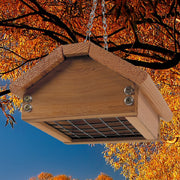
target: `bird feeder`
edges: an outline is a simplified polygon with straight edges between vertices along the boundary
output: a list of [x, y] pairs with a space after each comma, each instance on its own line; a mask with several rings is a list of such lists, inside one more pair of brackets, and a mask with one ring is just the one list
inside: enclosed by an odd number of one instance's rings
[[33, 67], [10, 85], [11, 92], [23, 99], [23, 104], [22, 119], [30, 124], [61, 141], [67, 144], [81, 144], [100, 143], [117, 142], [142, 141], [159, 140], [160, 118], [166, 121], [170, 121], [172, 117], [172, 113], [168, 107], [165, 101], [148, 74], [139, 68], [125, 61], [119, 57], [109, 52], [90, 42], [73, 44], [60, 46], [47, 56], [43, 58]]

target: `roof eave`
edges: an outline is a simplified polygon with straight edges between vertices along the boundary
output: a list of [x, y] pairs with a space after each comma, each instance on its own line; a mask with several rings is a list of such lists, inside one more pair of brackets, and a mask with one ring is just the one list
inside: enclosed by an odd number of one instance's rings
[[64, 56], [62, 50], [62, 46], [60, 46], [47, 56], [45, 57], [41, 60], [34, 66], [25, 73], [18, 78], [18, 79], [13, 82], [11, 82], [10, 87], [11, 92], [20, 97], [21, 98], [23, 98], [23, 96], [26, 90], [27, 89], [38, 81], [48, 73], [54, 69], [58, 64], [63, 62], [64, 60]]

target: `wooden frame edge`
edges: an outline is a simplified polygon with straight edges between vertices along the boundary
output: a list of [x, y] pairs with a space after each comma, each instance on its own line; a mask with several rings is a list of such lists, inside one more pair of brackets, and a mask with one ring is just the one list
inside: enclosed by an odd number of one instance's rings
[[54, 128], [53, 128], [45, 123], [29, 123], [28, 121], [28, 123], [44, 132], [57, 139], [63, 142], [64, 143], [71, 143], [72, 141], [72, 139], [64, 134], [60, 132]]
[[166, 102], [163, 98], [160, 92], [156, 86], [155, 85], [153, 81], [150, 76], [149, 74], [147, 78], [140, 86], [140, 89], [143, 93], [149, 100], [151, 104], [158, 113], [160, 117], [164, 120], [168, 122], [172, 119], [173, 115], [173, 114], [168, 106]]
[[144, 96], [140, 89], [139, 88], [138, 97], [138, 112], [137, 117], [126, 117], [126, 118], [141, 134], [147, 139], [159, 139], [160, 129], [160, 119], [158, 114], [155, 110], [151, 105], [147, 98]]
[[89, 42], [83, 42], [79, 43], [76, 43], [72, 44], [62, 45], [63, 53], [64, 56], [66, 57], [70, 57], [81, 56], [88, 55], [89, 53]]
[[91, 141], [93, 140], [83, 140], [85, 141], [79, 140], [72, 140], [72, 142], [65, 143], [65, 144], [70, 145], [86, 144], [100, 144], [115, 143], [132, 143], [137, 142], [135, 143], [142, 142], [147, 142], [156, 141], [160, 141], [160, 139], [145, 139], [140, 137], [135, 139], [134, 140], [134, 136], [131, 140], [131, 138], [122, 139], [124, 138], [121, 139], [121, 138], [112, 139], [114, 138], [110, 139], [102, 140]]
[[144, 124], [145, 123], [141, 123], [143, 122], [139, 120], [138, 117], [126, 117], [127, 120], [140, 132], [140, 134], [144, 135], [143, 136], [146, 140], [146, 141], [151, 139], [155, 139], [155, 137], [151, 132]]
[[[108, 114], [102, 115], [91, 115], [81, 116], [77, 116], [69, 117], [71, 116], [65, 117], [53, 117], [55, 118], [51, 117], [50, 120], [49, 118], [45, 118], [43, 117], [42, 119], [38, 118], [38, 120], [36, 119], [29, 118], [29, 119], [26, 117], [22, 117], [22, 119], [28, 123], [34, 123], [38, 122], [38, 123], [46, 121], [48, 122], [49, 121], [49, 122], [52, 121], [65, 120], [69, 119], [73, 120], [82, 119], [86, 119], [101, 118], [105, 118], [120, 117], [131, 116], [135, 116], [137, 115], [137, 111], [133, 112], [125, 113], [121, 114], [123, 113], [119, 114], [110, 114], [106, 115]], [[30, 113], [29, 111], [28, 113]]]

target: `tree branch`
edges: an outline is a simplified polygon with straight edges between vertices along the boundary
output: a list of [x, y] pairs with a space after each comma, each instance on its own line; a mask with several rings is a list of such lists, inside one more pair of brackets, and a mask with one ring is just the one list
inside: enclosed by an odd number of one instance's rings
[[158, 61], [164, 62], [168, 61], [166, 59], [156, 54], [151, 55], [144, 53], [137, 52], [130, 50], [132, 51], [122, 50], [124, 52], [128, 54], [128, 55], [132, 55], [131, 54], [143, 57], [148, 57], [146, 58], [154, 59]]
[[173, 67], [179, 64], [180, 60], [180, 53], [177, 53], [172, 60], [169, 60], [163, 63], [160, 63], [156, 62], [152, 63], [140, 61], [133, 60], [127, 59], [123, 59], [130, 63], [136, 66], [140, 66], [149, 68], [154, 69], [168, 69]]
[[11, 53], [12, 53], [17, 56], [23, 59], [23, 60], [27, 60], [25, 58], [13, 51], [5, 47], [0, 47], [0, 49], [3, 49], [10, 52]]
[[0, 93], [0, 97], [7, 94], [11, 93], [11, 91], [10, 90], [6, 90], [1, 92]]
[[48, 55], [47, 53], [46, 55], [40, 56], [42, 57], [38, 57], [31, 59], [27, 60], [21, 64], [14, 68], [8, 71], [0, 73], [0, 75], [2, 75], [12, 72], [17, 69], [21, 67], [27, 63], [33, 61], [40, 59]]
[[5, 20], [0, 21], [0, 22], [4, 23], [5, 22], [14, 21], [20, 19], [22, 19], [29, 16], [38, 14], [38, 12], [33, 12], [31, 13], [30, 13], [20, 16], [13, 18]]
[[[172, 32], [173, 30], [174, 29], [161, 21], [161, 23], [157, 21], [153, 21], [152, 19], [148, 18], [143, 18], [143, 20], [139, 20], [135, 22], [138, 24], [138, 25], [146, 23], [153, 24], [157, 24], [163, 27], [167, 30], [167, 28], [171, 30]], [[180, 34], [180, 32], [176, 30], [175, 29], [175, 34], [176, 32], [179, 36]]]
[[35, 6], [39, 9], [38, 13], [39, 11], [39, 15], [43, 14], [47, 16], [48, 17], [50, 17], [45, 19], [50, 22], [51, 22], [60, 27], [64, 29], [65, 31], [66, 29], [66, 31], [71, 38], [72, 38], [73, 42], [78, 42], [78, 41], [73, 33], [67, 25], [61, 21], [59, 17], [46, 11], [46, 10], [41, 7], [39, 3], [35, 0], [29, 0], [35, 5], [37, 5]]
[[160, 53], [167, 55], [170, 55], [171, 56], [175, 54], [175, 52], [161, 47], [148, 44], [139, 42], [135, 42], [134, 44], [130, 43], [131, 44], [124, 44], [113, 47], [110, 47], [109, 50], [110, 52], [119, 51], [117, 50], [131, 49], [133, 46], [133, 49], [140, 49], [149, 50]]
[[28, 7], [35, 12], [37, 12], [35, 9], [23, 0], [19, 0]]
[[2, 26], [16, 28], [22, 29], [33, 30], [37, 31], [42, 32], [58, 42], [62, 43], [63, 44], [67, 44], [68, 42], [63, 40], [58, 37], [59, 36], [63, 38], [64, 38], [72, 43], [72, 40], [67, 37], [64, 36], [60, 34], [50, 30], [43, 29], [30, 26], [29, 26], [25, 24], [20, 24], [10, 23], [6, 23], [0, 22], [0, 26]]

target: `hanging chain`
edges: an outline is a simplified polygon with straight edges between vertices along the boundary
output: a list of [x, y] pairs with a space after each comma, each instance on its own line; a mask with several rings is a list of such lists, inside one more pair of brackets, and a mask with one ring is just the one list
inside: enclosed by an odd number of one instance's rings
[[86, 38], [84, 42], [86, 42], [88, 39], [90, 42], [91, 30], [93, 26], [93, 22], [95, 15], [96, 8], [97, 4], [97, 0], [93, 0], [93, 6], [91, 11], [89, 20], [88, 25], [87, 24], [88, 29], [86, 33]]
[[[107, 26], [105, 14], [106, 13], [105, 0], [102, 0], [101, 7], [102, 5], [102, 20], [104, 32], [103, 38], [104, 40], [104, 49], [107, 50], [108, 50], [108, 45], [107, 41], [108, 37], [107, 30]], [[87, 32], [86, 33], [86, 38], [84, 42], [86, 42], [88, 39], [90, 42], [91, 30], [93, 26], [93, 22], [95, 15], [95, 13], [97, 5], [97, 0], [93, 0], [93, 4], [92, 9], [90, 15], [89, 21], [87, 26], [88, 28]]]
[[101, 7], [102, 5], [102, 20], [104, 32], [103, 38], [104, 40], [104, 49], [107, 50], [108, 50], [108, 45], [107, 41], [108, 37], [107, 30], [107, 26], [105, 14], [106, 13], [105, 0], [102, 0]]

